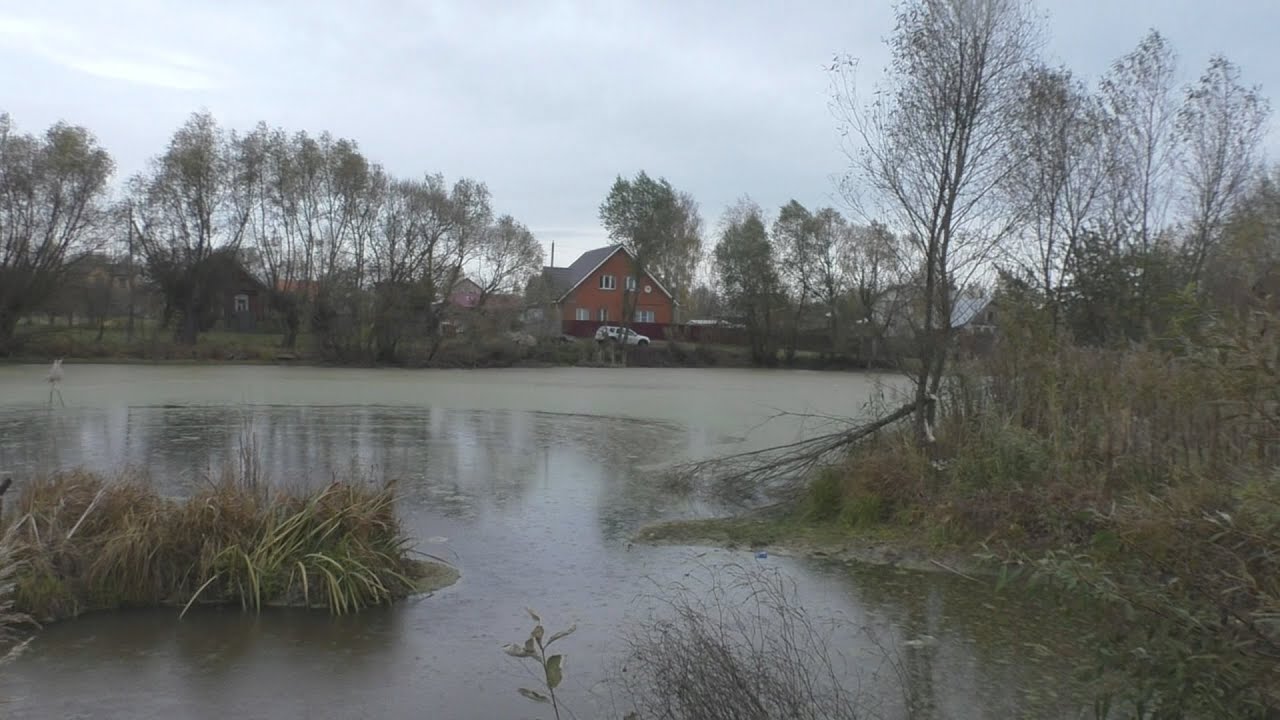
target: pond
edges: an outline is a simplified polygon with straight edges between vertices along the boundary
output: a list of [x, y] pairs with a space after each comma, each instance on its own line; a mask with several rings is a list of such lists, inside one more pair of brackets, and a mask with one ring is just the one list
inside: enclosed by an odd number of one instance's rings
[[823, 429], [818, 416], [856, 416], [897, 381], [872, 375], [741, 370], [549, 369], [470, 371], [402, 371], [253, 366], [66, 366], [65, 407], [48, 407], [43, 367], [0, 366], [0, 473], [21, 479], [57, 468], [142, 469], [169, 494], [181, 495], [234, 459], [241, 444], [251, 437], [271, 481], [307, 485], [349, 475], [398, 481], [401, 515], [423, 551], [448, 559], [461, 569], [461, 581], [431, 596], [339, 619], [319, 612], [272, 610], [255, 616], [232, 609], [198, 611], [180, 620], [173, 609], [93, 614], [44, 628], [25, 654], [0, 674], [0, 714], [15, 717], [522, 718], [542, 710], [516, 693], [530, 675], [500, 647], [527, 636], [531, 606], [555, 629], [576, 622], [579, 631], [562, 643], [567, 657], [564, 696], [578, 717], [621, 717], [619, 696], [609, 678], [622, 654], [618, 638], [627, 624], [644, 615], [653, 590], [704, 567], [730, 562], [780, 569], [795, 581], [803, 606], [816, 615], [839, 619], [838, 650], [857, 666], [857, 681], [880, 703], [880, 715], [893, 718], [901, 705], [898, 677], [884, 662], [886, 648], [936, 717], [1075, 716], [1075, 703], [1061, 663], [1073, 635], [1060, 616], [1030, 600], [995, 595], [989, 587], [953, 576], [843, 565], [707, 548], [630, 546], [628, 540], [643, 524], [717, 510], [664, 489], [657, 479], [665, 463], [787, 442]]

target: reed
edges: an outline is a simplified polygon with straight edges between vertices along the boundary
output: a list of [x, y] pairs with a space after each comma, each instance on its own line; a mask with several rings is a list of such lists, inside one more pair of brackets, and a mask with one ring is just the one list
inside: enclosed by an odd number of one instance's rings
[[46, 622], [90, 611], [134, 607], [174, 606], [185, 610], [196, 604], [231, 604], [254, 610], [270, 605], [324, 608], [338, 615], [405, 597], [438, 568], [418, 559], [396, 516], [394, 486], [341, 481], [313, 491], [274, 490], [259, 481], [228, 475], [181, 500], [162, 496], [149, 481], [134, 474], [112, 478], [80, 471], [48, 475], [26, 483], [6, 521], [12, 581], [12, 610]]

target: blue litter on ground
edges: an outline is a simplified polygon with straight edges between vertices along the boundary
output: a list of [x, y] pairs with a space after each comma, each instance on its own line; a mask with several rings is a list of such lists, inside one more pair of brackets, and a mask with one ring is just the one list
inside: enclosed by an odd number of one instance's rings
[[767, 559], [768, 555], [767, 551], [759, 551], [755, 554], [756, 559]]

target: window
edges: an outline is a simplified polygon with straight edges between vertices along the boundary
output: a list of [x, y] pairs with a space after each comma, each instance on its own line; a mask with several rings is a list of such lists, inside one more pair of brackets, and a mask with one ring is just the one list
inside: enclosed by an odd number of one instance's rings
[[636, 288], [636, 278], [633, 276], [627, 276], [625, 282], [625, 286], [627, 291], [635, 292]]
[[575, 319], [578, 321], [589, 321], [590, 317], [589, 309], [584, 308], [576, 308]]
[[613, 275], [601, 275], [600, 280], [600, 289], [605, 290], [612, 290], [616, 289], [616, 277]]
[[635, 322], [646, 323], [655, 323], [655, 312], [652, 310], [637, 310], [635, 314]]
[[249, 297], [245, 294], [237, 294], [234, 298], [234, 309], [236, 313], [249, 312]]
[[608, 321], [608, 309], [603, 307], [599, 309], [598, 317], [599, 321], [604, 322]]

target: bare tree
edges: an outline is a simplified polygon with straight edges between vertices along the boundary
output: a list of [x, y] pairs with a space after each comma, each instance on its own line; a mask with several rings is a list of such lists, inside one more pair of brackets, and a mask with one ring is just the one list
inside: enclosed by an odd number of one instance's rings
[[1096, 211], [1106, 173], [1102, 139], [1106, 128], [1101, 109], [1082, 84], [1073, 79], [1069, 70], [1038, 67], [1028, 72], [1020, 108], [1016, 113], [1014, 170], [1008, 181], [1011, 211], [1022, 218], [1023, 242], [1014, 250], [1016, 262], [1034, 282], [1040, 295], [1045, 299], [1055, 330], [1058, 326], [1069, 280], [1069, 261], [1076, 253], [1083, 233]]
[[853, 167], [844, 189], [852, 205], [866, 207], [864, 193], [907, 232], [904, 247], [922, 278], [923, 322], [917, 349], [919, 368], [912, 376], [916, 391], [916, 432], [923, 443], [931, 440], [935, 404], [925, 401], [936, 395], [952, 344], [952, 288], [965, 284], [1009, 231], [1008, 219], [996, 207], [999, 191], [1010, 170], [1008, 147], [1020, 87], [1040, 37], [1023, 0], [914, 0], [899, 7], [896, 30], [889, 42], [893, 58], [888, 77], [890, 85], [865, 108], [855, 90], [855, 62], [847, 59], [833, 63], [834, 91], [832, 106], [848, 137], [857, 143], [851, 150]]
[[1109, 168], [1107, 192], [1111, 236], [1118, 238], [1127, 237], [1143, 251], [1147, 251], [1166, 224], [1178, 149], [1175, 133], [1177, 109], [1174, 93], [1176, 78], [1176, 56], [1164, 37], [1153, 29], [1132, 52], [1115, 62], [1099, 88], [1108, 117], [1107, 152], [1113, 160]]
[[371, 321], [371, 311], [365, 300], [373, 242], [379, 230], [382, 212], [389, 195], [390, 179], [380, 166], [368, 162], [354, 142], [321, 136], [320, 143], [325, 159], [324, 170], [317, 183], [306, 185], [309, 192], [314, 191], [317, 213], [324, 221], [317, 232], [315, 275], [312, 279], [315, 285], [310, 318], [311, 328], [326, 351], [342, 355], [357, 353], [372, 355], [373, 335], [362, 331]]
[[104, 216], [102, 204], [106, 183], [114, 167], [109, 155], [86, 129], [59, 123], [49, 128], [41, 138], [14, 132], [9, 116], [0, 112], [0, 354], [11, 344], [19, 318], [52, 296], [64, 281], [68, 262], [90, 250], [98, 238], [94, 231]]
[[1199, 81], [1187, 89], [1185, 103], [1177, 117], [1177, 132], [1187, 152], [1182, 166], [1186, 186], [1190, 233], [1187, 242], [1193, 280], [1199, 280], [1207, 257], [1218, 242], [1230, 215], [1248, 191], [1256, 172], [1259, 153], [1270, 108], [1257, 87], [1248, 88], [1241, 85], [1239, 69], [1223, 56], [1214, 56]]
[[869, 344], [866, 360], [869, 365], [878, 365], [886, 335], [902, 308], [898, 306], [904, 298], [893, 294], [898, 275], [898, 240], [885, 225], [873, 220], [869, 226], [851, 227], [844, 260], [846, 271], [854, 298], [860, 336]]
[[503, 215], [482, 234], [474, 260], [475, 271], [469, 275], [480, 289], [479, 306], [483, 307], [487, 298], [498, 292], [516, 293], [522, 290], [531, 276], [541, 268], [543, 259], [542, 249], [533, 233], [524, 225], [509, 215]]
[[178, 341], [194, 345], [201, 327], [201, 317], [210, 311], [215, 299], [217, 278], [235, 258], [241, 246], [256, 201], [251, 182], [259, 156], [233, 135], [227, 136], [210, 113], [195, 113], [174, 134], [165, 153], [152, 161], [150, 168], [132, 179], [131, 190], [141, 220], [135, 234], [146, 257], [149, 273], [163, 291], [169, 311], [179, 313], [182, 321], [175, 333]]
[[488, 189], [481, 183], [462, 178], [449, 188], [441, 175], [427, 175], [422, 181], [397, 181], [392, 184], [382, 215], [380, 227], [371, 246], [375, 304], [373, 321], [377, 360], [396, 361], [398, 343], [409, 326], [418, 325], [431, 339], [427, 360], [431, 359], [440, 347], [439, 321], [444, 302], [462, 276], [462, 269], [479, 249], [481, 239], [491, 220]]

